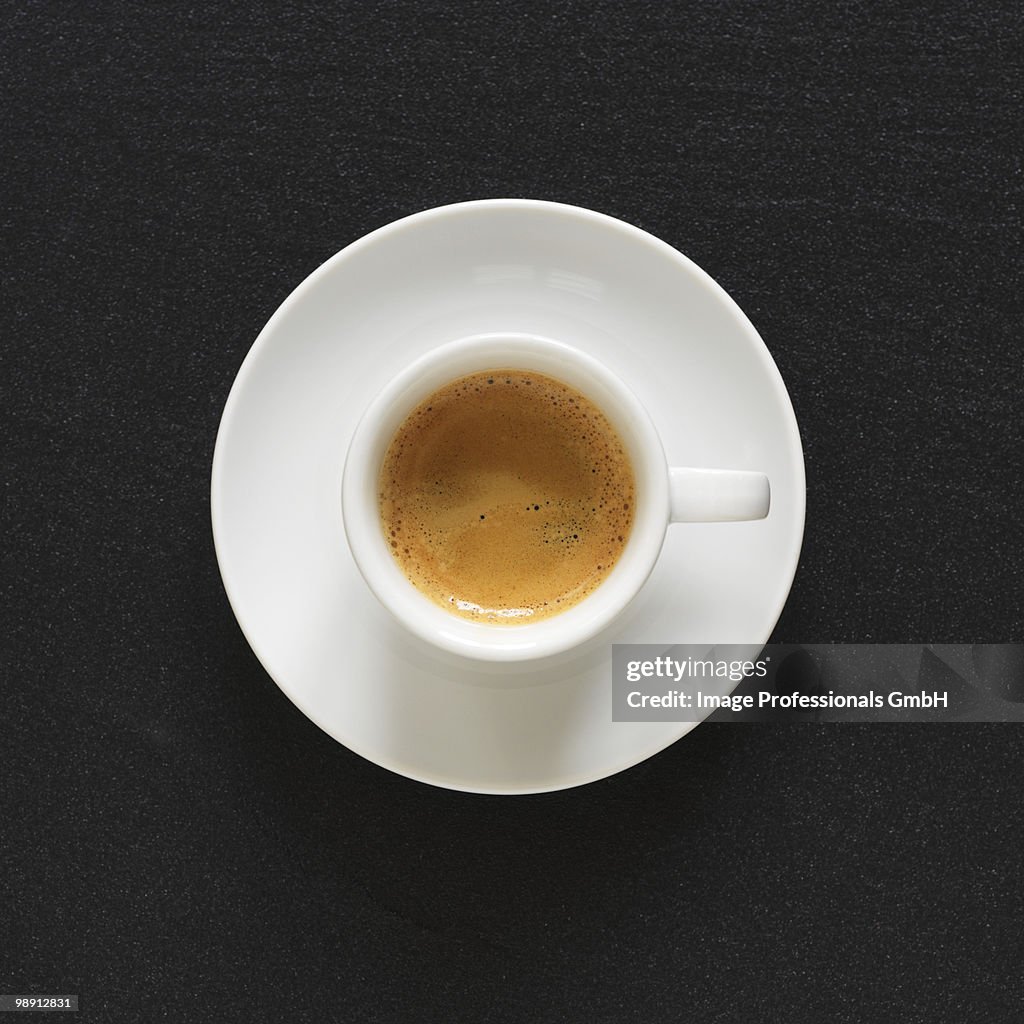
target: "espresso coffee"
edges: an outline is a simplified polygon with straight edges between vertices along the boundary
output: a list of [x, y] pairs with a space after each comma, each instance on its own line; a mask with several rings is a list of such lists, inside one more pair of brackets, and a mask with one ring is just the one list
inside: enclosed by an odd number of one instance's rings
[[568, 609], [592, 593], [610, 573], [627, 542], [634, 518], [635, 478], [624, 444], [602, 411], [579, 391], [549, 376], [531, 371], [497, 369], [461, 377], [436, 391], [411, 412], [398, 429], [385, 454], [379, 479], [379, 504], [382, 527], [398, 565], [416, 588], [453, 613], [473, 620], [514, 625], [544, 619]]

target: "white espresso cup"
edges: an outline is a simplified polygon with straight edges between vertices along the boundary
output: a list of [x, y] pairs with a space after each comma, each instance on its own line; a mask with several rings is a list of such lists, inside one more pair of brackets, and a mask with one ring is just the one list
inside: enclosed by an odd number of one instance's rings
[[[474, 336], [445, 344], [425, 354], [392, 379], [367, 407], [352, 437], [343, 473], [342, 508], [345, 533], [355, 562], [372, 592], [403, 626], [422, 639], [451, 653], [495, 663], [548, 657], [580, 645], [603, 630], [637, 595], [657, 562], [670, 523], [748, 521], [768, 516], [771, 490], [765, 474], [745, 470], [669, 467], [657, 430], [639, 400], [617, 375], [588, 354], [559, 342], [532, 335], [500, 333]], [[392, 555], [383, 530], [379, 506], [379, 476], [385, 453], [399, 426], [420, 402], [448, 383], [471, 373], [496, 369], [517, 369], [546, 374], [579, 390], [602, 410], [623, 441], [635, 474], [635, 509], [632, 530], [611, 573], [591, 594], [564, 611], [534, 623], [507, 625], [472, 621], [446, 610], [415, 587], [407, 578]]]

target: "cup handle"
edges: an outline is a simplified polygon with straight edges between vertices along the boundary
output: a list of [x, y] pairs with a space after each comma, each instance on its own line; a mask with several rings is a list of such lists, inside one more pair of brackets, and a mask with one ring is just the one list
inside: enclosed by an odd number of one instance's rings
[[768, 515], [770, 506], [770, 484], [767, 476], [759, 472], [715, 469], [672, 467], [670, 471], [670, 522], [732, 522], [764, 519]]

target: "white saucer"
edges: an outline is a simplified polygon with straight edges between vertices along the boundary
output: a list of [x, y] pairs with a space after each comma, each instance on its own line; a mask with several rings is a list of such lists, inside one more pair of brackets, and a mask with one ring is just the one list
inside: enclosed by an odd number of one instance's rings
[[[228, 597], [249, 643], [272, 678], [309, 718], [341, 743], [379, 765], [418, 780], [454, 789], [488, 793], [528, 793], [570, 787], [609, 776], [658, 752], [693, 728], [693, 723], [612, 723], [610, 675], [611, 643], [765, 643], [792, 584], [802, 540], [805, 498], [802, 452], [793, 410], [779, 372], [754, 328], [718, 284], [673, 248], [632, 226], [580, 208], [526, 200], [470, 202], [423, 212], [378, 230], [345, 248], [310, 275], [277, 310], [247, 355], [228, 398], [217, 440], [212, 474], [212, 516], [216, 550]], [[672, 526], [655, 573], [628, 611], [586, 649], [538, 666], [484, 667], [443, 655], [408, 635], [376, 602], [355, 567], [343, 535], [339, 495], [345, 448], [367, 402], [395, 372], [433, 346], [462, 337], [502, 330], [553, 337], [591, 353], [620, 375], [646, 405], [663, 439], [670, 464], [761, 470], [771, 477], [772, 513], [762, 522]]]

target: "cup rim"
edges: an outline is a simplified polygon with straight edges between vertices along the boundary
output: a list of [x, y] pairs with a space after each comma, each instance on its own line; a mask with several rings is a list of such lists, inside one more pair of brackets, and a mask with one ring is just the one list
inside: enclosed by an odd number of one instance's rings
[[[476, 334], [450, 341], [425, 353], [390, 380], [370, 402], [357, 423], [347, 451], [341, 485], [342, 520], [349, 548], [360, 573], [377, 600], [412, 634], [450, 653], [489, 662], [516, 662], [552, 656], [580, 646], [601, 632], [630, 604], [651, 573], [662, 548], [669, 522], [668, 466], [661, 439], [644, 406], [621, 378], [593, 356], [556, 339], [515, 331]], [[633, 526], [625, 547], [608, 577], [590, 594], [566, 610], [533, 623], [505, 625], [476, 622], [449, 612], [421, 592], [405, 577], [387, 545], [380, 521], [377, 500], [377, 479], [385, 449], [402, 421], [423, 398], [451, 381], [478, 370], [499, 368], [529, 369], [560, 379], [586, 394], [605, 413], [627, 447], [634, 471], [636, 492]]]

